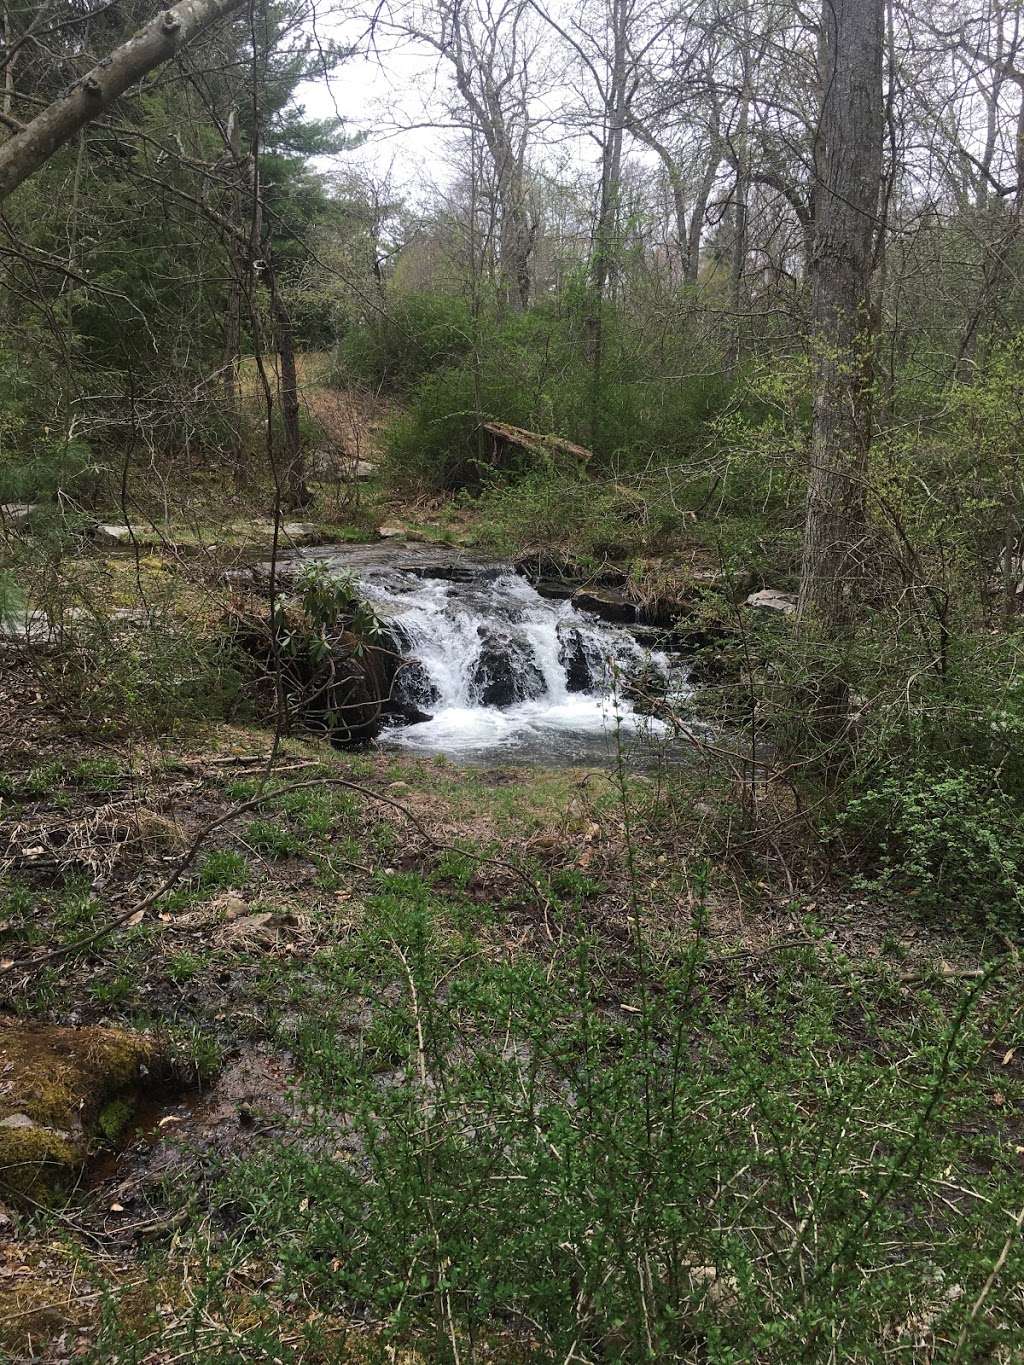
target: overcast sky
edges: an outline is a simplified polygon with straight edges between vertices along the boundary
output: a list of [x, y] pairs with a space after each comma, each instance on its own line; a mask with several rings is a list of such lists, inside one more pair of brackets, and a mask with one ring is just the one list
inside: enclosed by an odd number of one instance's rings
[[[342, 116], [350, 133], [363, 132], [368, 136], [364, 146], [335, 158], [325, 159], [324, 165], [340, 169], [353, 164], [369, 167], [378, 176], [391, 170], [396, 188], [407, 189], [445, 183], [450, 176], [449, 132], [426, 125], [439, 109], [438, 95], [446, 90], [444, 68], [435, 52], [424, 45], [418, 49], [407, 45], [398, 50], [383, 50], [375, 55], [350, 57], [329, 79], [320, 78], [301, 87], [297, 97], [311, 117]], [[344, 29], [334, 31], [345, 37]]]

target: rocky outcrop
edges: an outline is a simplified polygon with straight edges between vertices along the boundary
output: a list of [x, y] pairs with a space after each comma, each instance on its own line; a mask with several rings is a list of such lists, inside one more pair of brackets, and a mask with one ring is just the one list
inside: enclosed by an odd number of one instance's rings
[[563, 633], [560, 640], [559, 660], [566, 672], [566, 686], [569, 693], [587, 693], [594, 690], [598, 681], [593, 677], [582, 635], [579, 630], [573, 629]]
[[797, 594], [786, 592], [776, 589], [763, 589], [749, 594], [744, 601], [745, 606], [756, 609], [773, 611], [786, 615], [794, 614], [797, 610], [798, 598]]

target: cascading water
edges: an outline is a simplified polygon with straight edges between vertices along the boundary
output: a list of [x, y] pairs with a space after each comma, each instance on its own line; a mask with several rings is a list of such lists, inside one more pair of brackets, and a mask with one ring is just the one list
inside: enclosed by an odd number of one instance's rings
[[662, 652], [645, 650], [626, 629], [611, 625], [565, 601], [545, 600], [523, 577], [506, 570], [483, 570], [467, 581], [432, 578], [394, 568], [360, 573], [361, 592], [399, 640], [407, 658], [395, 686], [405, 707], [430, 718], [387, 729], [381, 739], [385, 744], [425, 752], [445, 752], [471, 759], [502, 755], [571, 763], [600, 760], [614, 753], [617, 744], [635, 745], [637, 739], [663, 733], [663, 722], [637, 714], [627, 695], [638, 677], [675, 696], [685, 685]]

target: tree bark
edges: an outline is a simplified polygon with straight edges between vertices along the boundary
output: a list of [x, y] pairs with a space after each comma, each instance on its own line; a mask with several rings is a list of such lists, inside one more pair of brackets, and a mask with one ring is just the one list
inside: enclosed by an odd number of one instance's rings
[[[825, 0], [822, 13], [823, 39], [822, 101], [816, 150], [817, 180], [812, 267], [812, 333], [816, 373], [801, 585], [797, 619], [801, 633], [832, 642], [848, 635], [864, 575], [862, 556], [866, 529], [865, 484], [872, 429], [873, 350], [877, 325], [871, 302], [871, 279], [882, 170], [884, 119], [882, 68], [884, 0]], [[845, 689], [841, 685], [832, 692], [830, 705], [845, 707]]]
[[687, 285], [696, 285], [699, 280], [701, 239], [707, 214], [707, 207], [717, 177], [721, 154], [717, 128], [713, 133], [704, 172], [698, 187], [691, 215], [688, 233], [685, 281]]
[[284, 502], [288, 511], [297, 511], [308, 507], [311, 501], [311, 494], [306, 481], [305, 457], [302, 448], [300, 421], [300, 406], [292, 321], [286, 305], [280, 294], [273, 265], [268, 253], [266, 268], [266, 281], [270, 296], [274, 335], [280, 366], [280, 391], [284, 448]]
[[174, 55], [185, 44], [211, 24], [240, 8], [245, 0], [184, 0], [157, 16], [78, 81], [63, 96], [48, 106], [0, 146], [0, 203], [88, 123], [107, 111], [135, 82]]

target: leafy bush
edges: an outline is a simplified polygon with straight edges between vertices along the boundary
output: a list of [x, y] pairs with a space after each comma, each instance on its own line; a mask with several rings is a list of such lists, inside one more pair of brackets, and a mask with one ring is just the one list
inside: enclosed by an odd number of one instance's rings
[[956, 919], [963, 917], [1019, 930], [1024, 924], [1024, 809], [999, 787], [991, 770], [947, 767], [938, 771], [893, 769], [847, 805], [839, 824], [860, 838], [872, 869], [871, 885], [915, 897], [922, 908]]
[[[1013, 984], [951, 982], [908, 1003], [901, 981], [881, 962], [861, 981], [842, 964], [800, 948], [777, 953], [755, 975], [691, 940], [651, 963], [657, 990], [643, 990], [599, 941], [567, 938], [562, 957], [547, 964], [526, 952], [498, 960], [482, 948], [498, 911], [443, 899], [414, 873], [381, 876], [354, 932], [317, 957], [320, 991], [305, 993], [289, 1041], [302, 1078], [294, 1130], [227, 1165], [213, 1193], [215, 1225], [224, 1231], [197, 1275], [199, 1310], [229, 1304], [238, 1264], [273, 1267], [274, 1285], [258, 1321], [230, 1322], [234, 1354], [280, 1341], [301, 1302], [311, 1335], [350, 1319], [371, 1324], [380, 1359], [408, 1348], [428, 1360], [476, 1359], [764, 1362], [876, 1359], [892, 1345], [913, 1359], [922, 1339], [967, 1342], [964, 1359], [1010, 1359], [1020, 1324], [1020, 1247], [1011, 1216], [1021, 1203], [1021, 1176], [1008, 1121], [1021, 1089], [1013, 1067], [1001, 1074], [999, 1107], [978, 1076], [1017, 999]], [[135, 1319], [111, 1317], [106, 1358], [119, 1358]], [[970, 1313], [1005, 1241], [1008, 1272], [993, 1279], [986, 1313]], [[977, 1198], [953, 1201], [947, 1192], [968, 1181]]]
[[683, 335], [653, 337], [626, 314], [608, 310], [602, 370], [597, 380], [580, 344], [577, 321], [544, 303], [520, 315], [487, 312], [473, 320], [462, 303], [445, 296], [410, 296], [394, 304], [386, 318], [375, 318], [350, 332], [339, 347], [337, 379], [364, 379], [397, 388], [408, 397], [404, 413], [392, 424], [388, 443], [392, 473], [406, 481], [440, 489], [478, 483], [480, 464], [490, 463], [489, 438], [480, 438], [480, 422], [493, 419], [566, 438], [595, 449], [597, 469], [620, 473], [647, 467], [652, 458], [680, 459], [698, 450], [710, 423], [731, 403], [739, 387], [711, 357], [697, 357]]
[[552, 470], [538, 470], [513, 483], [491, 478], [478, 499], [478, 508], [491, 546], [513, 556], [533, 547], [552, 549], [561, 546], [578, 557], [599, 561], [635, 553], [644, 545], [650, 528], [648, 504], [625, 489]]
[[193, 627], [168, 619], [137, 626], [97, 618], [75, 624], [56, 654], [39, 659], [37, 666], [49, 694], [78, 719], [105, 733], [168, 734], [189, 723], [226, 717], [240, 704], [244, 679], [227, 637], [215, 632], [199, 636]]
[[408, 294], [391, 298], [385, 311], [372, 313], [362, 324], [349, 330], [339, 343], [334, 360], [333, 380], [342, 384], [356, 380], [400, 390], [408, 389], [424, 375], [466, 355], [472, 344], [472, 321], [468, 303], [460, 297], [443, 294]]

